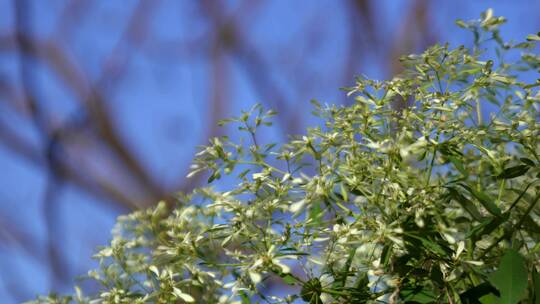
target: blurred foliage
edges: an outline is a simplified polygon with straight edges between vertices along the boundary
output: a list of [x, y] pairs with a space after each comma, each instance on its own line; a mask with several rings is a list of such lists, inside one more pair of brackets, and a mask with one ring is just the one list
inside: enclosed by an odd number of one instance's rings
[[[270, 125], [273, 113], [259, 105], [222, 124], [234, 124], [246, 136], [236, 142], [226, 137], [216, 137], [198, 153], [189, 176], [210, 171], [209, 184], [227, 175], [234, 176], [237, 184], [226, 191], [218, 191], [210, 185], [179, 196], [174, 207], [161, 202], [156, 207], [120, 217], [110, 246], [104, 247], [95, 255], [101, 266], [87, 275], [101, 285], [99, 293], [86, 295], [78, 288], [75, 296], [43, 296], [35, 303], [290, 303], [301, 300], [308, 303], [538, 303], [540, 296], [540, 224], [540, 154], [540, 91], [540, 81], [530, 83], [523, 76], [529, 71], [538, 71], [540, 56], [535, 51], [538, 34], [530, 35], [524, 43], [507, 43], [499, 36], [498, 27], [507, 21], [488, 10], [477, 20], [456, 22], [473, 33], [474, 48], [434, 45], [421, 54], [402, 57], [403, 72], [390, 80], [382, 82], [357, 77], [355, 86], [346, 89], [354, 103], [349, 106], [325, 105], [313, 100], [314, 114], [324, 122], [283, 145], [262, 143], [257, 136], [259, 128]], [[496, 106], [494, 114], [484, 118], [482, 106]], [[515, 61], [505, 60], [511, 52], [521, 53]], [[395, 101], [407, 103], [396, 111]], [[496, 56], [490, 57], [489, 49], [494, 49]]]

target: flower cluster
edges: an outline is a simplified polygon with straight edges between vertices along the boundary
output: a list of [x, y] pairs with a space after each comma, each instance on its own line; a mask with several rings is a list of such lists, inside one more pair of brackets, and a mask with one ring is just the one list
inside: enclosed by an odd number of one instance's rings
[[[516, 303], [523, 299], [540, 299], [540, 203], [540, 91], [540, 81], [529, 81], [530, 72], [540, 69], [540, 55], [534, 52], [539, 35], [530, 35], [525, 43], [506, 43], [500, 38], [498, 27], [506, 20], [487, 11], [481, 19], [457, 24], [474, 32], [475, 42], [472, 48], [435, 45], [421, 54], [402, 57], [405, 72], [384, 83], [359, 77], [347, 93], [354, 101], [350, 106], [322, 105], [314, 101], [315, 114], [325, 122], [283, 145], [265, 144], [256, 136], [259, 127], [271, 125], [270, 117], [276, 114], [258, 105], [238, 117], [222, 123], [237, 124], [247, 137], [237, 143], [225, 137], [214, 138], [198, 153], [189, 176], [209, 172], [208, 186], [179, 197], [174, 208], [161, 203], [153, 209], [139, 211], [120, 217], [111, 244], [95, 254], [101, 266], [87, 275], [101, 285], [100, 292], [86, 296], [78, 289], [75, 295], [41, 297], [35, 303], [209, 303], [374, 303], [378, 302], [453, 303], [487, 303], [498, 299], [503, 303]], [[211, 186], [225, 175], [234, 176], [236, 182], [222, 192]], [[517, 60], [507, 63], [504, 54], [517, 54]], [[491, 60], [486, 45], [496, 50]]]

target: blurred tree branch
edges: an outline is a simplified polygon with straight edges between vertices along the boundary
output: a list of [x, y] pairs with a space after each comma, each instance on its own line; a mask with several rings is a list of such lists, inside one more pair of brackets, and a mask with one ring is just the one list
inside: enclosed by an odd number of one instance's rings
[[[264, 10], [269, 3], [247, 0], [239, 2], [231, 14], [226, 4], [213, 1], [201, 1], [194, 4], [197, 14], [191, 18], [201, 18], [208, 27], [194, 35], [195, 39], [183, 37], [169, 40], [156, 38], [155, 22], [160, 9], [168, 10], [171, 3], [148, 0], [134, 2], [131, 11], [121, 20], [122, 28], [118, 38], [100, 62], [97, 75], [93, 78], [82, 60], [70, 52], [70, 38], [92, 12], [101, 9], [94, 1], [66, 0], [56, 16], [49, 36], [35, 34], [30, 27], [35, 25], [29, 0], [13, 0], [12, 4], [14, 9], [15, 25], [7, 32], [0, 32], [0, 54], [5, 57], [18, 59], [18, 75], [21, 81], [0, 77], [0, 98], [2, 107], [30, 125], [40, 136], [38, 145], [6, 118], [0, 115], [0, 144], [15, 157], [29, 163], [49, 177], [41, 211], [48, 230], [48, 246], [49, 264], [55, 277], [62, 278], [61, 252], [55, 252], [54, 240], [61, 232], [57, 200], [59, 191], [67, 185], [72, 185], [85, 194], [89, 194], [106, 207], [122, 208], [127, 210], [148, 207], [162, 198], [173, 204], [174, 191], [188, 191], [203, 181], [200, 175], [190, 180], [180, 179], [172, 182], [173, 187], [165, 187], [155, 169], [145, 164], [145, 159], [125, 136], [134, 130], [124, 130], [118, 120], [121, 115], [115, 106], [114, 95], [121, 90], [121, 84], [129, 75], [136, 55], [161, 58], [165, 65], [182, 62], [187, 64], [196, 56], [208, 64], [205, 87], [209, 93], [207, 99], [201, 101], [206, 115], [205, 127], [197, 141], [204, 145], [209, 138], [226, 134], [216, 124], [232, 106], [237, 93], [234, 75], [239, 72], [244, 76], [250, 89], [266, 106], [280, 111], [277, 119], [283, 137], [301, 132], [307, 101], [315, 96], [309, 95], [328, 78], [344, 78], [346, 83], [376, 56], [386, 57], [409, 52], [424, 40], [432, 40], [427, 27], [430, 8], [424, 1], [417, 1], [412, 5], [401, 30], [396, 32], [396, 41], [378, 38], [380, 30], [376, 14], [379, 7], [376, 1], [352, 0], [343, 3], [346, 26], [337, 29], [345, 34], [349, 43], [335, 75], [314, 75], [303, 65], [304, 56], [311, 56], [310, 44], [302, 45], [307, 41], [318, 41], [322, 44], [334, 43], [331, 39], [323, 41], [315, 29], [323, 27], [319, 18], [311, 17], [303, 21], [301, 33], [290, 35], [285, 46], [272, 49], [257, 44], [248, 26], [257, 20], [256, 12]], [[40, 91], [36, 75], [38, 67], [45, 68], [63, 88], [74, 96], [76, 110], [65, 119], [58, 119], [58, 109], [53, 107]], [[299, 46], [303, 48], [297, 65], [289, 66], [287, 59]], [[10, 228], [10, 233], [22, 243], [35, 241]], [[384, 66], [388, 73], [397, 73], [396, 66]], [[28, 250], [38, 245], [33, 244], [24, 248]], [[287, 90], [290, 85], [295, 90]]]

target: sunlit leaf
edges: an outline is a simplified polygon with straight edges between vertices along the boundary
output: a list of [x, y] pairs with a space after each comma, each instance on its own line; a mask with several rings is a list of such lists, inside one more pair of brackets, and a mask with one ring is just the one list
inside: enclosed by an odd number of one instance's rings
[[500, 303], [511, 304], [518, 303], [525, 295], [528, 284], [528, 272], [527, 272], [524, 259], [519, 252], [512, 250], [508, 250], [502, 258], [497, 270], [489, 276], [490, 282], [500, 291]]

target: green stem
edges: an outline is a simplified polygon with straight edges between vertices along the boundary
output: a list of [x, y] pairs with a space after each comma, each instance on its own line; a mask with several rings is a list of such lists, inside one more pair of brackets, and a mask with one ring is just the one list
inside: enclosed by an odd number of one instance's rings
[[[437, 146], [434, 146], [433, 151], [432, 157], [429, 166], [428, 175], [426, 179], [426, 187], [429, 186], [431, 176], [437, 151]], [[438, 72], [432, 65], [428, 63], [428, 65], [432, 68], [435, 73], [439, 88], [439, 94], [442, 96], [447, 92], [443, 93], [443, 90], [441, 80]], [[440, 135], [440, 130], [438, 127], [435, 141], [438, 143]], [[439, 111], [434, 114], [438, 116], [437, 119], [439, 123], [440, 121], [441, 111]], [[446, 58], [446, 54], [442, 59], [441, 64], [442, 64]], [[443, 99], [441, 106], [444, 107], [445, 99]], [[447, 90], [448, 88], [448, 84], [447, 84]]]
[[481, 104], [479, 99], [477, 99], [476, 102], [476, 112], [477, 116], [478, 126], [481, 126], [483, 124], [482, 119]]
[[[428, 187], [430, 182], [431, 174], [432, 176], [432, 171], [434, 164], [435, 159], [437, 151], [436, 147], [433, 148], [432, 156], [431, 160], [429, 164], [429, 167], [426, 179], [426, 187]], [[438, 135], [437, 137], [437, 142], [438, 140]]]
[[270, 165], [263, 162], [247, 161], [242, 160], [238, 160], [237, 163], [240, 164], [251, 165], [262, 166], [267, 168], [273, 171], [280, 173], [284, 175], [288, 173], [275, 167]]
[[497, 201], [497, 205], [500, 206], [501, 202], [502, 195], [504, 190], [505, 180], [506, 179], [502, 179], [500, 183], [499, 191]]
[[350, 296], [350, 293], [346, 292], [339, 291], [330, 289], [322, 289], [321, 291], [325, 293], [336, 295], [345, 296]]

